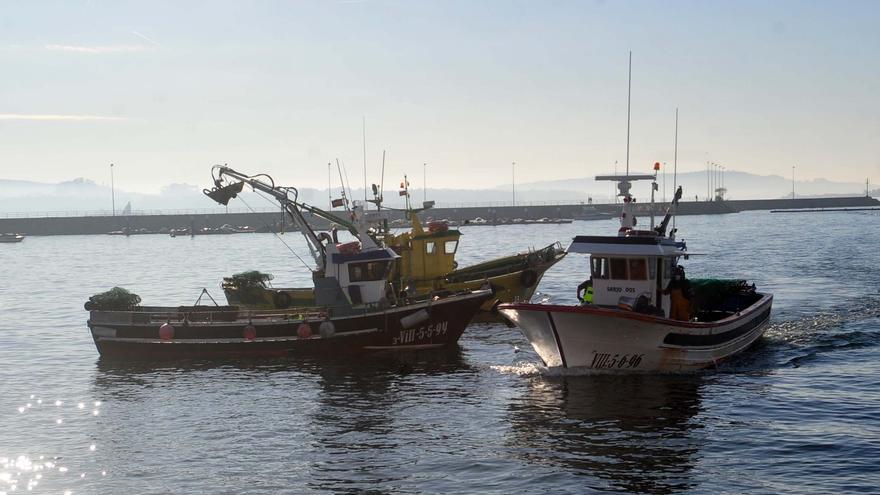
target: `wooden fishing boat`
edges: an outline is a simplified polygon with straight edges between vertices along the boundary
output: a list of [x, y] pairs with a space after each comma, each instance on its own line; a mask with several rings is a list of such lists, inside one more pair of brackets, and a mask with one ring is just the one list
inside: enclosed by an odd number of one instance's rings
[[[495, 293], [483, 305], [475, 321], [503, 321], [493, 309], [500, 302], [527, 301], [533, 295], [545, 272], [566, 255], [560, 243], [550, 244], [540, 249], [533, 249], [460, 268], [454, 260], [462, 233], [444, 221], [431, 221], [423, 226], [418, 214], [431, 206], [431, 201], [419, 209], [411, 208], [408, 188], [404, 180], [401, 193], [407, 200], [405, 212], [410, 221], [410, 230], [397, 233], [390, 228], [386, 213], [388, 209], [382, 207], [382, 199], [378, 190], [372, 202], [378, 207], [377, 211], [365, 211], [362, 203], [356, 201], [349, 215], [351, 222], [333, 214], [310, 206], [311, 213], [342, 226], [352, 232], [368, 232], [374, 241], [391, 249], [399, 256], [388, 271], [388, 281], [395, 290], [414, 296], [423, 296], [441, 291], [475, 290], [488, 284]], [[310, 306], [315, 304], [314, 289], [310, 287], [291, 288], [273, 287], [268, 283], [272, 275], [243, 273], [224, 278], [222, 288], [229, 304], [258, 309], [281, 309], [297, 306]], [[336, 240], [335, 231], [328, 234]], [[349, 249], [351, 244], [342, 248]]]
[[284, 357], [301, 353], [352, 353], [381, 350], [423, 349], [455, 344], [484, 300], [492, 296], [489, 290], [450, 295], [386, 307], [371, 307], [346, 315], [327, 310], [290, 309], [282, 311], [264, 311], [242, 310], [234, 306], [142, 307], [128, 311], [92, 311], [88, 323], [95, 344], [102, 358], [132, 360], [195, 359], [239, 357]]
[[[675, 228], [666, 236], [670, 212], [656, 229], [651, 218], [651, 230], [637, 230], [632, 206], [634, 201], [629, 192], [632, 180], [648, 179], [657, 180], [655, 175], [599, 176], [596, 180], [616, 180], [624, 200], [618, 236], [577, 236], [573, 240], [567, 252], [589, 254], [593, 302], [575, 305], [515, 303], [499, 305], [499, 311], [522, 331], [546, 366], [553, 368], [581, 368], [593, 370], [678, 372], [710, 367], [749, 347], [762, 336], [769, 322], [773, 296], [755, 291], [746, 281], [706, 279], [687, 282], [678, 261], [690, 255], [684, 242], [675, 240]], [[672, 205], [673, 210], [682, 194], [679, 187]]]
[[205, 193], [220, 204], [226, 204], [240, 192], [245, 184], [275, 197], [282, 205], [306, 238], [317, 267], [313, 272], [315, 305], [309, 308], [291, 308], [281, 311], [243, 310], [233, 306], [135, 307], [119, 310], [86, 306], [91, 310], [88, 325], [97, 348], [103, 359], [165, 359], [252, 356], [284, 356], [300, 352], [324, 352], [341, 353], [388, 349], [428, 348], [455, 344], [467, 325], [483, 303], [493, 295], [490, 289], [455, 292], [445, 291], [420, 297], [400, 296], [390, 289], [386, 275], [391, 265], [399, 256], [389, 248], [378, 245], [367, 235], [352, 231], [359, 243], [358, 249], [345, 248], [314, 232], [301, 213], [311, 207], [297, 201], [295, 188], [275, 186], [271, 178], [266, 182], [223, 166], [214, 167], [216, 187]]

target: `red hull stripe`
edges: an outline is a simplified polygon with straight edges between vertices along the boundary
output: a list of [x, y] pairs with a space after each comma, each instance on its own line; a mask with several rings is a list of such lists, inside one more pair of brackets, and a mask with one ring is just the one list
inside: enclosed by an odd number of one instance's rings
[[631, 319], [674, 326], [692, 328], [710, 328], [723, 326], [733, 321], [741, 319], [770, 303], [773, 296], [769, 294], [763, 294], [761, 298], [745, 310], [721, 320], [706, 323], [675, 320], [622, 310], [591, 306], [576, 306], [526, 303], [509, 303], [498, 305], [500, 310], [507, 309], [525, 311], [533, 311], [559, 313], [571, 313], [592, 314], [616, 318]]

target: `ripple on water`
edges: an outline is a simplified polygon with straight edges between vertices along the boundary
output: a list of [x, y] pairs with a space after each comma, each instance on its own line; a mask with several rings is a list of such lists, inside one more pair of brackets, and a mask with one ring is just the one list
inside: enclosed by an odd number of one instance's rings
[[[82, 304], [88, 296], [119, 284], [139, 294], [151, 305], [194, 301], [203, 286], [217, 296], [221, 276], [254, 268], [274, 274], [279, 285], [304, 285], [310, 276], [291, 263], [272, 236], [224, 236], [232, 239], [89, 236], [28, 239], [28, 248], [4, 252], [4, 275], [15, 283], [0, 288], [0, 307], [15, 315], [0, 327], [0, 424], [0, 491], [22, 492], [34, 481], [33, 491], [53, 493], [196, 493], [583, 493], [588, 491], [639, 493], [835, 493], [876, 491], [876, 459], [880, 458], [880, 398], [875, 357], [880, 326], [876, 270], [880, 235], [875, 216], [831, 215], [778, 216], [757, 212], [709, 217], [680, 217], [677, 224], [692, 249], [709, 255], [688, 260], [688, 274], [746, 278], [775, 293], [773, 323], [757, 347], [711, 371], [686, 375], [585, 376], [547, 371], [518, 330], [498, 325], [472, 325], [456, 350], [369, 356], [359, 359], [186, 362], [155, 366], [100, 363], [87, 331]], [[462, 265], [572, 236], [614, 230], [611, 221], [551, 226], [465, 227], [458, 260]], [[571, 255], [547, 272], [538, 290], [559, 304], [574, 302], [573, 284], [586, 274], [586, 257]], [[296, 250], [307, 252], [299, 237], [284, 236]]]

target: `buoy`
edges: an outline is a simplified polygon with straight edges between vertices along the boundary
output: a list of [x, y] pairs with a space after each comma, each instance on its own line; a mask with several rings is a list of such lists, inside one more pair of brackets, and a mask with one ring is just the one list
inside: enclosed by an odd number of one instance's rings
[[297, 336], [304, 339], [306, 338], [310, 338], [312, 334], [311, 329], [309, 325], [305, 323], [301, 323], [297, 330]]
[[331, 338], [335, 333], [335, 325], [330, 320], [326, 320], [320, 324], [319, 329], [319, 333], [322, 338]]
[[428, 223], [428, 229], [430, 233], [444, 232], [448, 231], [448, 222], [442, 221], [432, 221]]
[[336, 247], [341, 254], [350, 255], [357, 254], [361, 249], [360, 243], [356, 241], [351, 242], [338, 244], [337, 243]]
[[159, 331], [159, 335], [160, 339], [165, 341], [172, 340], [174, 337], [175, 328], [169, 323], [165, 323], [160, 326]]
[[244, 328], [243, 333], [243, 338], [246, 340], [251, 341], [255, 339], [257, 334], [255, 327], [252, 325], [248, 325]]

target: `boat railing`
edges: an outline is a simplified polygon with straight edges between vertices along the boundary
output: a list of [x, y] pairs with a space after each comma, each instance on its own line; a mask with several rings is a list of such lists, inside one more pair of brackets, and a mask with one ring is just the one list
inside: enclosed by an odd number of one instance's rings
[[257, 322], [299, 321], [322, 320], [327, 319], [327, 312], [313, 308], [289, 308], [282, 310], [242, 310], [234, 306], [213, 307], [141, 307], [131, 311], [91, 311], [90, 320], [95, 323], [159, 324], [168, 322], [177, 323], [215, 323], [240, 321]]

